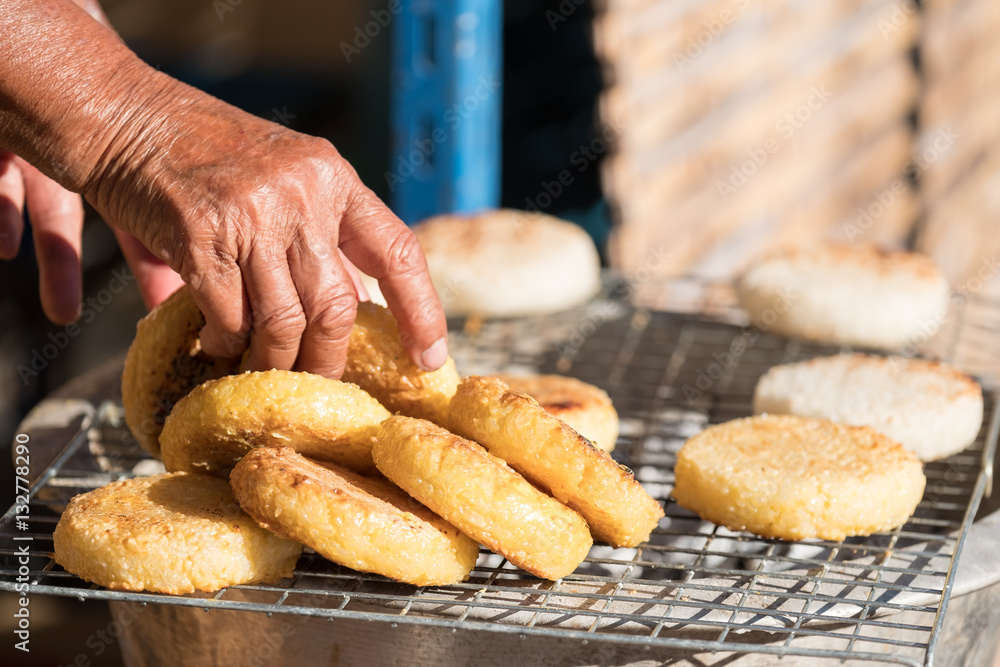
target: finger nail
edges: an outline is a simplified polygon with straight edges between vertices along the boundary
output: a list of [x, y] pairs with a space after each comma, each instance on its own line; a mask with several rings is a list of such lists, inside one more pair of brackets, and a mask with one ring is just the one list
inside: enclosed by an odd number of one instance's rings
[[432, 371], [441, 367], [447, 359], [448, 353], [447, 345], [445, 337], [441, 337], [422, 353], [420, 364], [421, 368], [426, 371]]

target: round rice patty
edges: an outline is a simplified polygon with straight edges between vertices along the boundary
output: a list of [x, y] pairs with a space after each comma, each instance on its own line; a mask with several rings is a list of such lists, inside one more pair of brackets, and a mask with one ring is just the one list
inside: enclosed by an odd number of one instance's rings
[[276, 536], [261, 527], [238, 506], [228, 483], [213, 477], [180, 472], [122, 480], [72, 498], [58, 523], [53, 536], [56, 562], [77, 576], [110, 589], [182, 594], [198, 591], [215, 591], [231, 585], [258, 582], [272, 583], [291, 576], [303, 546]]
[[360, 476], [333, 464], [311, 461], [288, 447], [256, 449], [247, 454], [233, 470], [231, 480], [235, 495], [241, 506], [262, 525], [278, 535], [304, 543], [329, 560], [356, 570], [376, 573], [395, 580], [416, 585], [446, 585], [466, 580], [478, 557], [478, 545], [453, 526], [385, 480]]
[[793, 337], [824, 342], [887, 349], [895, 349], [927, 337], [923, 327], [940, 321], [948, 309], [949, 284], [930, 257], [916, 253], [883, 251], [873, 246], [853, 246], [825, 244], [779, 252], [756, 263], [745, 272], [738, 284], [739, 303], [749, 312], [752, 324], [763, 330]]
[[827, 419], [848, 424], [871, 427], [900, 443], [925, 461], [947, 457], [966, 448], [976, 439], [982, 423], [984, 407], [981, 388], [974, 380], [950, 366], [929, 360], [854, 354], [844, 354], [772, 367], [757, 383], [753, 401], [754, 413], [789, 414]]
[[580, 515], [538, 490], [504, 463], [479, 446], [427, 421], [398, 416], [385, 420], [379, 427], [373, 454], [380, 471], [422, 503], [458, 527], [461, 531], [502, 555], [515, 565], [539, 577], [555, 580], [573, 572], [589, 552], [592, 541], [587, 525]]
[[649, 496], [628, 470], [571, 428], [548, 413], [531, 396], [511, 391], [500, 379], [473, 376], [463, 380], [451, 404], [450, 425], [453, 432], [483, 445], [489, 452], [502, 459], [536, 485], [582, 515], [589, 525], [594, 538], [616, 547], [634, 547], [646, 540], [664, 514], [659, 502]]
[[449, 356], [443, 367], [431, 372], [423, 371], [412, 362], [402, 343], [396, 320], [387, 309], [369, 302], [360, 302], [358, 306], [357, 315], [350, 338], [345, 369], [341, 380], [356, 384], [374, 397], [391, 412], [430, 420], [440, 424], [444, 422], [450, 400], [459, 382], [453, 359]]
[[677, 457], [674, 496], [678, 503], [705, 519], [734, 530], [746, 530], [762, 536], [791, 540], [818, 538], [831, 540], [889, 530], [906, 522], [922, 497], [925, 481], [920, 460], [902, 446], [870, 428], [837, 424], [829, 421], [792, 416], [756, 416], [718, 424], [687, 440]]
[[561, 420], [602, 450], [609, 452], [614, 450], [619, 432], [619, 418], [607, 393], [595, 386], [574, 378], [558, 375], [536, 375], [520, 376], [500, 374], [495, 377], [506, 383], [511, 390], [531, 396], [549, 413]]
[[564, 310], [587, 303], [601, 288], [600, 257], [592, 237], [578, 225], [541, 213], [499, 208], [468, 214], [442, 214], [421, 221], [412, 228], [424, 252], [430, 277], [441, 298], [445, 313], [450, 316], [510, 317], [546, 314]]
[[159, 437], [166, 418], [175, 404], [195, 387], [205, 381], [233, 373], [238, 370], [240, 359], [215, 359], [202, 352], [199, 337], [201, 329], [205, 326], [205, 319], [195, 302], [188, 287], [183, 285], [136, 324], [136, 335], [125, 359], [122, 380], [122, 398], [126, 423], [140, 445], [155, 456], [160, 457]]
[[[201, 352], [199, 335], [206, 322], [187, 286], [183, 286], [138, 323], [135, 337], [126, 357], [122, 379], [122, 397], [127, 425], [142, 447], [155, 456], [160, 457], [160, 436], [167, 417], [177, 403], [193, 389], [206, 381], [237, 373], [241, 362], [241, 356], [230, 359], [215, 359]], [[427, 373], [413, 364], [402, 344], [396, 321], [388, 310], [370, 303], [361, 303], [352, 329], [343, 381], [357, 384], [394, 412], [441, 421], [460, 378], [450, 357], [442, 368]]]
[[177, 403], [167, 420], [160, 438], [164, 465], [168, 471], [205, 472], [225, 479], [238, 461], [253, 448], [271, 446], [290, 446], [301, 453], [316, 459], [331, 461], [361, 472], [375, 472], [371, 456], [372, 428], [391, 414], [376, 400], [355, 385], [302, 372], [272, 370], [230, 376], [207, 382], [197, 387]]

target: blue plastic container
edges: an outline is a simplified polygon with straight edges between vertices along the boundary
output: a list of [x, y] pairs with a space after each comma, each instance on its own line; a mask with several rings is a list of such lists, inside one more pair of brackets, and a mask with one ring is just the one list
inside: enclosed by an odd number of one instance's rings
[[393, 210], [409, 225], [435, 213], [468, 212], [500, 205], [500, 152], [502, 81], [502, 3], [498, 0], [401, 0], [393, 24], [391, 147], [390, 165], [385, 174]]

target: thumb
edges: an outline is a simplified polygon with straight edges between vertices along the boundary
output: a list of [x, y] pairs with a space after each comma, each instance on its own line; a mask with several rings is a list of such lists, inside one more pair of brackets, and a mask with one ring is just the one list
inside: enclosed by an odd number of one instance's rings
[[181, 277], [160, 259], [154, 256], [138, 239], [124, 231], [112, 228], [124, 256], [135, 277], [146, 308], [151, 309], [164, 300], [183, 285]]

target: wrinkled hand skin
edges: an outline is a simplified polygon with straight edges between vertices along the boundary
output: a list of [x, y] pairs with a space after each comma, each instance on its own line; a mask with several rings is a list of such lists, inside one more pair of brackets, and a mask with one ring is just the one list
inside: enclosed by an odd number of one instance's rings
[[[362, 184], [353, 169], [328, 142], [258, 119], [164, 76], [164, 90], [148, 118], [111, 144], [108, 160], [94, 171], [99, 176], [85, 185], [86, 197], [114, 223], [126, 229], [189, 282], [208, 322], [201, 340], [207, 353], [227, 357], [241, 352], [249, 335], [249, 369], [306, 369], [336, 378], [341, 372], [358, 299], [348, 269], [337, 250], [388, 287], [387, 300], [421, 353], [445, 335], [443, 316], [428, 278], [424, 259], [413, 234]], [[423, 367], [437, 367], [439, 360], [424, 360]]]
[[[18, 254], [25, 226], [24, 215], [26, 208], [31, 217], [34, 246], [40, 275], [39, 288], [41, 305], [48, 319], [57, 324], [68, 324], [80, 316], [82, 293], [82, 231], [84, 219], [82, 199], [79, 194], [69, 191], [18, 156], [0, 148], [0, 260], [11, 260]], [[150, 253], [133, 236], [115, 229], [122, 251], [137, 280], [140, 291], [147, 306], [152, 308], [176, 290], [182, 283], [179, 275]], [[73, 0], [76, 4], [105, 26], [109, 24], [96, 0]]]
[[[246, 368], [307, 370], [333, 378], [341, 374], [358, 295], [352, 283], [352, 264], [378, 279], [414, 362], [427, 369], [439, 368], [447, 356], [445, 319], [414, 235], [361, 182], [356, 173], [331, 144], [250, 115], [148, 67], [120, 45], [110, 31], [94, 32], [92, 19], [65, 0], [0, 0], [0, 5], [32, 13], [45, 12], [57, 27], [51, 33], [65, 42], [58, 53], [111, 59], [114, 77], [80, 71], [81, 87], [62, 97], [84, 101], [59, 113], [59, 100], [34, 107], [30, 95], [43, 95], [48, 81], [35, 82], [34, 91], [19, 91], [6, 80], [24, 76], [0, 65], [0, 98], [14, 96], [28, 120], [23, 129], [0, 109], [0, 144], [10, 145], [58, 181], [80, 192], [118, 231], [129, 234], [188, 282], [208, 322], [202, 334], [203, 349], [214, 356], [237, 356], [249, 346]], [[66, 81], [66, 73], [35, 69], [37, 77]], [[64, 37], [74, 29], [81, 31], [78, 40]]]

